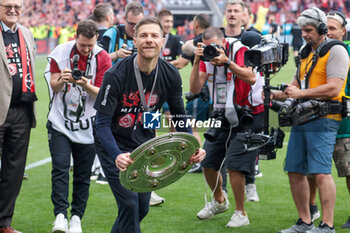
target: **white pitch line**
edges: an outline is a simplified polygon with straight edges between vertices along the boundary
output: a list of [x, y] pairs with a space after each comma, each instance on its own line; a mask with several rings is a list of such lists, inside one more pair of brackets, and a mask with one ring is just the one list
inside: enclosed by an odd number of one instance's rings
[[48, 163], [51, 162], [51, 157], [47, 157], [49, 158], [46, 158], [42, 160], [35, 162], [26, 166], [25, 169], [26, 170], [32, 169], [33, 168], [38, 167], [40, 166]]
[[[38, 167], [40, 166], [48, 163], [51, 162], [51, 157], [47, 157], [49, 158], [46, 158], [42, 160], [35, 162], [26, 166], [25, 169], [26, 170], [32, 169], [33, 168]], [[283, 145], [288, 145], [288, 142], [284, 142]]]

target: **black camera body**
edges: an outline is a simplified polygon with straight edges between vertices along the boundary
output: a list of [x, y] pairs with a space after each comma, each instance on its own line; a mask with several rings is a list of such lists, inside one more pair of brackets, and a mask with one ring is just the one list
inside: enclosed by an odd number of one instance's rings
[[73, 57], [73, 62], [72, 60], [73, 67], [72, 72], [72, 76], [74, 80], [80, 80], [82, 76], [86, 75], [85, 74], [85, 72], [80, 70], [79, 71], [78, 64], [80, 58], [78, 54], [75, 54]]
[[74, 80], [80, 80], [83, 75], [84, 77], [85, 73], [85, 72], [80, 70], [76, 67], [77, 68], [73, 68], [72, 72], [72, 76]]
[[200, 96], [200, 93], [194, 94], [190, 92], [185, 92], [184, 94], [187, 101], [188, 102], [192, 101]]
[[260, 67], [264, 65], [272, 64], [276, 64], [278, 66], [282, 66], [286, 64], [288, 60], [289, 52], [289, 45], [285, 43], [281, 43], [276, 39], [263, 36], [260, 43], [249, 50], [246, 51], [244, 57], [244, 62], [246, 66], [251, 67]]
[[127, 46], [123, 48], [128, 51], [130, 51], [132, 52], [132, 54], [139, 52], [138, 51], [136, 47], [134, 46], [130, 47], [132, 46]]
[[253, 123], [254, 118], [252, 114], [254, 114], [253, 113], [252, 109], [248, 106], [247, 105], [241, 106], [237, 104], [235, 107], [237, 114], [238, 115], [240, 124], [247, 125], [249, 125]]
[[308, 100], [296, 99], [288, 98], [283, 102], [271, 100], [273, 110], [278, 111], [279, 126], [292, 126], [301, 125], [327, 115], [328, 114], [337, 114], [341, 113], [343, 117], [349, 112], [347, 107], [343, 107], [348, 103], [342, 103], [334, 100], [322, 101], [314, 100], [312, 99]]
[[218, 45], [214, 43], [209, 44], [211, 45], [203, 45], [202, 48], [204, 48], [203, 53], [204, 55], [199, 58], [203, 61], [209, 61], [216, 57], [220, 55], [220, 52], [216, 49], [223, 49], [222, 46]]
[[[215, 141], [221, 129], [228, 129], [230, 126], [230, 124], [225, 116], [225, 110], [224, 108], [222, 109], [213, 111], [212, 116], [210, 117], [215, 118], [215, 121], [220, 121], [221, 123], [221, 128], [217, 128], [213, 127], [208, 129], [206, 133], [204, 133], [204, 137], [209, 141]], [[250, 109], [248, 105], [241, 106], [237, 104], [235, 107], [238, 116], [239, 122], [239, 124], [245, 125], [249, 125], [253, 123], [254, 119], [253, 115], [252, 114], [252, 109]]]
[[220, 121], [221, 123], [221, 128], [217, 128], [213, 127], [209, 128], [203, 135], [207, 141], [215, 141], [218, 136], [220, 131], [224, 128], [226, 128], [230, 125], [225, 116], [225, 109], [221, 109], [219, 110], [214, 110], [211, 115], [212, 118], [215, 118], [215, 121]]
[[192, 101], [197, 98], [201, 98], [204, 102], [209, 101], [210, 97], [210, 95], [209, 90], [207, 85], [204, 85], [199, 93], [195, 94], [194, 94], [190, 92], [185, 92], [185, 97], [187, 101], [188, 102]]

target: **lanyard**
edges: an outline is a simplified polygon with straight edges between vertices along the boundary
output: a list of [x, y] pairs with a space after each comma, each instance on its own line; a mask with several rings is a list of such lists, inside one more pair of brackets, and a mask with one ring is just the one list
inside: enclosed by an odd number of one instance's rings
[[145, 97], [145, 90], [143, 87], [141, 75], [137, 62], [137, 56], [135, 56], [134, 61], [134, 72], [136, 79], [139, 92], [141, 100], [142, 110], [148, 112], [151, 110], [150, 107], [151, 100], [154, 88], [157, 80], [158, 72], [158, 63], [156, 67], [156, 72], [152, 86], [151, 92], [150, 92], [148, 104]]
[[160, 58], [164, 59], [163, 58], [163, 52], [165, 48], [169, 37], [169, 33], [165, 36], [165, 40], [162, 48], [160, 54]]

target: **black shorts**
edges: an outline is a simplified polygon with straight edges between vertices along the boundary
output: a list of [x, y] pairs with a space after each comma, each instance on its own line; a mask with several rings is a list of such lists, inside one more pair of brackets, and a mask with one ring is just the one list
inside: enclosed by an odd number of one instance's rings
[[[254, 115], [254, 123], [251, 125], [244, 127], [244, 128], [240, 126], [232, 129], [231, 135], [229, 135], [229, 130], [220, 130], [219, 134], [215, 141], [210, 141], [206, 140], [203, 147], [206, 151], [206, 155], [205, 159], [201, 162], [201, 166], [205, 168], [211, 168], [218, 171], [223, 160], [226, 156], [226, 166], [228, 170], [240, 171], [248, 175], [252, 175], [255, 170], [255, 165], [256, 157], [258, 156], [259, 150], [250, 151], [246, 151], [244, 144], [237, 139], [237, 133], [245, 132], [246, 130], [251, 129], [255, 132], [261, 132], [263, 123], [263, 114]], [[226, 143], [227, 145], [227, 151], [226, 148]]]

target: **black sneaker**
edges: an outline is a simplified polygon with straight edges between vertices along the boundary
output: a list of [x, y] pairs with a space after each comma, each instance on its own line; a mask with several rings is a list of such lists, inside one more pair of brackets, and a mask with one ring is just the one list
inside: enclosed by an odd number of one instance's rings
[[343, 228], [350, 228], [350, 216], [348, 220], [342, 227]]
[[102, 175], [100, 172], [96, 181], [97, 184], [108, 184], [107, 178], [103, 176]]
[[320, 213], [318, 209], [317, 205], [311, 205], [310, 203], [309, 208], [310, 206], [310, 211], [311, 219], [313, 222], [320, 217]]
[[297, 221], [297, 223], [291, 227], [287, 229], [279, 231], [278, 233], [306, 233], [313, 232], [314, 228], [313, 222], [312, 222], [309, 224], [307, 224], [301, 220], [301, 218], [300, 217]]
[[318, 227], [313, 229], [314, 230], [308, 231], [306, 232], [308, 233], [335, 233], [335, 231], [334, 227], [332, 228], [331, 228], [325, 223], [321, 221]]

